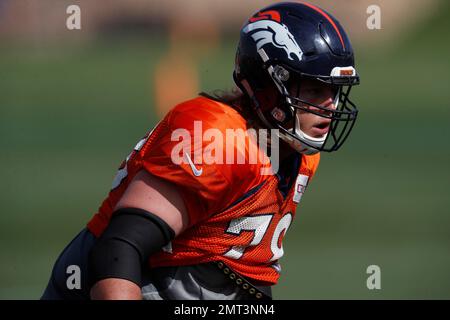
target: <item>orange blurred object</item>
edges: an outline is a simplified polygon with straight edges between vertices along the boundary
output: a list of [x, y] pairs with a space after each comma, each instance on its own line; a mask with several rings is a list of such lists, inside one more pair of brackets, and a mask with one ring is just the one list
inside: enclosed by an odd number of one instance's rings
[[210, 54], [218, 47], [219, 39], [217, 23], [209, 19], [198, 20], [193, 17], [179, 15], [171, 20], [168, 37], [169, 41], [169, 47], [168, 52], [158, 63], [154, 74], [156, 111], [161, 118], [164, 115], [173, 107], [182, 101], [192, 98], [199, 93], [200, 81], [198, 71], [198, 61], [206, 55]]

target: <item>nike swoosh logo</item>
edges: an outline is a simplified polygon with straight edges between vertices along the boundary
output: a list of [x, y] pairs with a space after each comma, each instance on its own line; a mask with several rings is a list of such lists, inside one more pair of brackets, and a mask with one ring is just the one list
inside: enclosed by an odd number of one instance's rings
[[192, 160], [189, 154], [185, 153], [185, 155], [195, 177], [196, 176], [200, 176], [203, 172], [203, 168], [199, 169], [197, 169], [192, 161]]

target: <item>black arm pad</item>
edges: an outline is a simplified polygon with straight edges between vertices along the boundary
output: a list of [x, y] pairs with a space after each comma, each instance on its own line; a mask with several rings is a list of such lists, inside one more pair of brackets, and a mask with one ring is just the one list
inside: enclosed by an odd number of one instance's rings
[[153, 214], [145, 210], [134, 208], [124, 208], [115, 211], [108, 226], [103, 233], [98, 239], [90, 251], [89, 256], [89, 281], [91, 286], [100, 280], [108, 278], [117, 278], [129, 280], [141, 286], [141, 280], [142, 268], [148, 261], [149, 256], [159, 250], [174, 238], [175, 234], [171, 227], [160, 218]]

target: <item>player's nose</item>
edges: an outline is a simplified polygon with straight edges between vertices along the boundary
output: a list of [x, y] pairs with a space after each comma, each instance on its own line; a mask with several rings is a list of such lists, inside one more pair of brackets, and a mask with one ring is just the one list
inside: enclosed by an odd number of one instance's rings
[[311, 110], [324, 115], [327, 116], [331, 116], [333, 110], [336, 110], [336, 106], [334, 102], [334, 99], [330, 98], [326, 98], [328, 99], [322, 101], [321, 103], [311, 107], [310, 110]]
[[331, 110], [335, 110], [336, 108], [334, 101], [334, 99], [330, 97], [328, 97], [320, 106], [327, 109]]

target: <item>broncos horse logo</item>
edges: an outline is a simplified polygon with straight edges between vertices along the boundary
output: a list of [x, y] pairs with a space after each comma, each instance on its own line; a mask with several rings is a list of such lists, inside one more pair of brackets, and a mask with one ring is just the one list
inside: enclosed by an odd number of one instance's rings
[[300, 47], [295, 40], [294, 37], [285, 25], [276, 21], [263, 19], [253, 22], [244, 27], [243, 31], [251, 35], [252, 38], [256, 43], [258, 51], [266, 44], [271, 44], [278, 48], [284, 49], [289, 59], [294, 60], [293, 56], [297, 57], [300, 62], [302, 59], [303, 53]]

